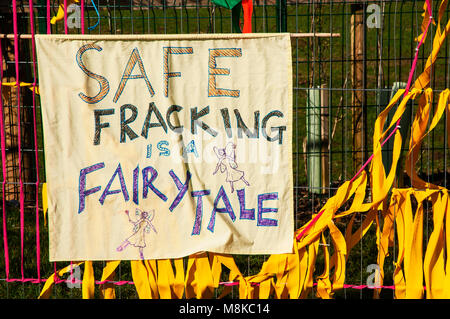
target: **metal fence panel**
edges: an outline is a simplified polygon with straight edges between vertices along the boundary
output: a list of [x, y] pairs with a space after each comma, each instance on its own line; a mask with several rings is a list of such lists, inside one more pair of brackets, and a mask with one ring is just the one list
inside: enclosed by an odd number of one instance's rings
[[[423, 1], [373, 1], [255, 0], [252, 24], [253, 32], [289, 32], [297, 35], [292, 40], [294, 99], [294, 181], [296, 227], [300, 226], [310, 219], [343, 182], [350, 179], [372, 153], [373, 123], [394, 92], [406, 82], [415, 53], [416, 39], [421, 33]], [[32, 83], [38, 82], [32, 44], [29, 5], [28, 1], [17, 1], [18, 48], [13, 40], [13, 7], [10, 1], [0, 1], [0, 23], [2, 66], [3, 157], [2, 176], [2, 220], [7, 238], [10, 274], [5, 274], [6, 258], [0, 257], [0, 298], [36, 298], [43, 285], [43, 280], [64, 265], [48, 263], [48, 235], [42, 212], [41, 191], [45, 176], [39, 96], [32, 93]], [[84, 9], [85, 33], [100, 34], [167, 34], [190, 33], [233, 33], [232, 11], [215, 5], [210, 0], [85, 0]], [[418, 171], [425, 180], [447, 187], [448, 162], [447, 129], [444, 121], [424, 140]], [[81, 33], [80, 3], [68, 3], [68, 22], [66, 27], [63, 20], [49, 25], [48, 19], [57, 15], [59, 4], [56, 0], [35, 0], [32, 24], [36, 33]], [[348, 260], [346, 284], [364, 285], [368, 276], [367, 267], [376, 262], [375, 234], [373, 232], [364, 238]], [[442, 48], [432, 75], [432, 88], [436, 93], [450, 87], [448, 40]], [[241, 256], [236, 260], [247, 275], [256, 273], [267, 256]], [[55, 287], [54, 296], [58, 298], [77, 298], [82, 294], [77, 286], [63, 283]], [[117, 285], [116, 293], [118, 298], [137, 298], [133, 285]], [[422, 70], [433, 44], [429, 35], [420, 54], [417, 70]], [[372, 298], [372, 291], [343, 289], [341, 297]], [[408, 140], [408, 129], [416, 104], [412, 103], [402, 123], [404, 140]], [[117, 281], [132, 281], [129, 265], [121, 264], [117, 274]], [[410, 186], [409, 179], [400, 166], [396, 182], [400, 186]], [[20, 103], [18, 103], [17, 86], [9, 85], [17, 80], [16, 66], [18, 66], [20, 82], [29, 83], [20, 89]], [[392, 263], [387, 265], [385, 283], [392, 284]], [[386, 144], [383, 161], [388, 164], [392, 144]], [[14, 49], [18, 49], [19, 60], [15, 61]], [[384, 297], [392, 297], [392, 291], [386, 290]], [[362, 221], [360, 217], [354, 224], [359, 227]], [[433, 217], [426, 209], [427, 221]], [[403, 142], [404, 153], [408, 148], [407, 142]], [[74, 266], [73, 276], [77, 276], [77, 270]], [[446, 10], [443, 21], [449, 18]], [[231, 297], [237, 297], [235, 290]], [[395, 260], [395, 252], [390, 261]]]

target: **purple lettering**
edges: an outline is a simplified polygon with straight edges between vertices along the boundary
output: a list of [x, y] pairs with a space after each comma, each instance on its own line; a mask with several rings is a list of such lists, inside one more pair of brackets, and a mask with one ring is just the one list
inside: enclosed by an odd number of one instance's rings
[[174, 181], [179, 192], [169, 208], [170, 211], [172, 211], [178, 206], [180, 202], [183, 198], [188, 189], [188, 185], [191, 177], [191, 174], [188, 170], [186, 173], [186, 180], [184, 184], [182, 183], [181, 182], [177, 176], [173, 171], [174, 170], [169, 170], [169, 174], [172, 178]]
[[239, 198], [240, 210], [240, 219], [244, 219], [255, 220], [255, 209], [246, 209], [245, 206], [245, 189], [239, 189], [241, 190], [237, 190], [238, 200]]
[[[235, 221], [236, 217], [234, 213], [228, 197], [223, 187], [224, 186], [221, 186], [217, 195], [214, 202], [214, 207], [211, 216], [210, 221], [207, 228], [209, 230], [214, 233], [214, 231], [216, 212], [221, 213], [228, 213], [233, 222]], [[222, 199], [222, 200], [225, 205], [226, 206], [222, 208], [218, 208], [217, 206], [220, 199]]]
[[[148, 188], [149, 188], [160, 198], [164, 201], [167, 201], [167, 196], [162, 193], [153, 185], [153, 181], [155, 180], [158, 175], [158, 173], [153, 167], [149, 166], [150, 167], [147, 167], [142, 170], [143, 178], [143, 198], [147, 198], [148, 194]], [[150, 179], [149, 180], [148, 175], [149, 171], [151, 175]]]
[[139, 204], [138, 191], [138, 187], [139, 169], [139, 164], [133, 171], [133, 202], [137, 205]]
[[94, 171], [101, 169], [105, 167], [105, 163], [98, 163], [91, 166], [84, 168], [80, 170], [79, 185], [79, 208], [78, 213], [82, 213], [85, 208], [85, 200], [87, 196], [99, 191], [102, 188], [99, 186], [86, 190], [86, 175]]
[[263, 218], [262, 215], [264, 213], [276, 213], [278, 212], [278, 208], [264, 208], [263, 206], [263, 202], [267, 200], [278, 200], [278, 193], [264, 193], [266, 194], [262, 194], [258, 195], [258, 213], [257, 226], [277, 226], [278, 224], [277, 220], [268, 218]]
[[191, 192], [191, 196], [197, 198], [196, 214], [195, 219], [193, 230], [191, 235], [196, 235], [200, 234], [202, 218], [203, 214], [203, 205], [202, 196], [209, 195], [211, 191], [207, 190], [203, 190], [199, 191], [195, 191]]
[[[119, 164], [113, 175], [107, 185], [99, 200], [102, 205], [103, 205], [105, 200], [108, 195], [116, 194], [122, 192], [125, 201], [129, 201], [129, 195], [126, 186], [120, 162]], [[112, 184], [114, 180], [118, 174], [119, 178], [121, 189], [114, 190], [110, 190]]]

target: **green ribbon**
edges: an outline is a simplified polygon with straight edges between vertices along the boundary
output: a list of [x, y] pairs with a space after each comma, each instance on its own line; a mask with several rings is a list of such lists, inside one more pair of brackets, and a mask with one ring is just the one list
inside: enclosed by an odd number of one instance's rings
[[234, 33], [240, 33], [242, 32], [240, 26], [240, 17], [242, 9], [242, 0], [212, 0], [212, 1], [215, 5], [223, 7], [232, 10], [231, 15], [232, 13], [232, 28]]

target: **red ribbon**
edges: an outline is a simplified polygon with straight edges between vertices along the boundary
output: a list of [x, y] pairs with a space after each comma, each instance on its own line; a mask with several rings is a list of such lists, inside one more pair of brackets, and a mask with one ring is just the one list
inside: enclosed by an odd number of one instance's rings
[[244, 19], [244, 24], [242, 30], [243, 33], [252, 33], [252, 24], [251, 24], [253, 8], [253, 0], [242, 0], [242, 4]]

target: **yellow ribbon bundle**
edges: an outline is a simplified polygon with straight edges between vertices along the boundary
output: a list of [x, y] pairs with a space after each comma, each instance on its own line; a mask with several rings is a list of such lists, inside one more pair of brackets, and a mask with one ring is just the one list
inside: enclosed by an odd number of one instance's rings
[[[40, 94], [39, 87], [35, 85], [32, 84], [34, 83], [23, 82], [21, 82], [19, 83], [20, 87], [28, 87], [33, 93], [33, 90], [36, 94]], [[2, 86], [17, 87], [17, 82], [2, 82], [1, 84]]]
[[[415, 165], [419, 158], [422, 140], [437, 126], [445, 111], [447, 115], [447, 134], [449, 134], [450, 123], [449, 88], [441, 92], [431, 122], [430, 117], [433, 101], [433, 91], [430, 87], [430, 74], [440, 49], [450, 29], [450, 20], [442, 31], [440, 24], [448, 1], [443, 0], [439, 8], [436, 32], [433, 42], [433, 50], [428, 58], [423, 73], [418, 77], [410, 91], [399, 90], [378, 117], [375, 123], [373, 141], [373, 158], [367, 174], [364, 170], [355, 180], [345, 182], [322, 208], [322, 213], [310, 228], [305, 225], [296, 231], [292, 254], [271, 255], [263, 264], [257, 275], [243, 276], [232, 256], [204, 252], [190, 256], [186, 259], [131, 261], [132, 278], [140, 298], [212, 298], [219, 287], [224, 266], [227, 270], [228, 281], [239, 284], [239, 298], [306, 298], [312, 293], [321, 298], [332, 298], [335, 292], [344, 287], [347, 260], [352, 250], [375, 222], [378, 253], [377, 262], [380, 268], [380, 281], [382, 286], [384, 277], [383, 267], [390, 247], [397, 247], [393, 278], [396, 298], [450, 298], [450, 258], [447, 249], [450, 245], [450, 216], [446, 216], [450, 206], [448, 189], [422, 180], [415, 171]], [[411, 129], [411, 137], [405, 165], [406, 171], [411, 180], [411, 188], [392, 188], [401, 151], [402, 139], [399, 129], [395, 132], [392, 165], [387, 173], [382, 163], [381, 145], [405, 111], [408, 101], [418, 99], [418, 107]], [[82, 291], [84, 299], [94, 297], [95, 284], [92, 262], [85, 261]], [[432, 205], [433, 219], [433, 229], [424, 248], [424, 204]], [[120, 261], [109, 261], [104, 268], [101, 281], [112, 281]], [[106, 298], [115, 298], [114, 283], [108, 282], [100, 285], [101, 297]], [[56, 275], [51, 275], [43, 288], [39, 298], [49, 297]], [[323, 252], [323, 273], [313, 278], [320, 247]], [[344, 233], [334, 223], [343, 217], [352, 215]], [[399, 101], [399, 105], [387, 129], [383, 129], [389, 112]], [[224, 297], [232, 291], [231, 285], [224, 285], [218, 298]], [[362, 217], [361, 226], [353, 233], [353, 227], [357, 215]], [[366, 197], [368, 180], [370, 183], [370, 201]], [[428, 21], [429, 17], [424, 6], [424, 26]], [[58, 277], [70, 270], [69, 266], [58, 272]], [[378, 298], [381, 287], [374, 290], [374, 296]], [[325, 233], [331, 237], [331, 243], [327, 245]], [[344, 211], [340, 208], [347, 204], [350, 208]], [[447, 140], [450, 144], [450, 135]]]

